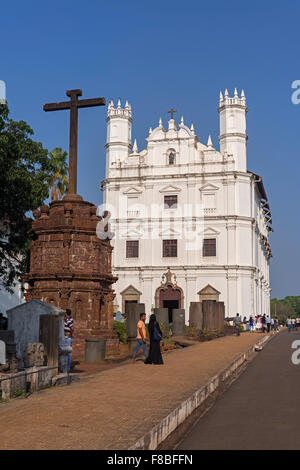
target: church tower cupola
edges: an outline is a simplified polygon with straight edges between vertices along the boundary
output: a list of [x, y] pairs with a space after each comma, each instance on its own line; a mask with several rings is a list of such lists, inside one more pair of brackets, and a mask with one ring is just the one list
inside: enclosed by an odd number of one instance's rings
[[132, 148], [131, 140], [132, 124], [132, 116], [131, 105], [126, 101], [124, 109], [122, 107], [121, 100], [119, 97], [116, 108], [112, 99], [108, 103], [106, 123], [107, 121], [107, 140], [105, 148], [106, 148], [106, 165], [107, 173], [112, 164], [116, 164], [119, 162], [124, 162], [128, 157]]
[[247, 172], [247, 164], [246, 145], [247, 141], [246, 126], [246, 114], [248, 110], [246, 104], [246, 100], [244, 90], [241, 94], [241, 97], [239, 97], [237, 89], [235, 88], [233, 97], [229, 97], [227, 88], [224, 95], [220, 92], [218, 113], [219, 111], [220, 118], [220, 133], [219, 137], [220, 145], [220, 152], [223, 153], [232, 154], [235, 161], [235, 169], [238, 171]]

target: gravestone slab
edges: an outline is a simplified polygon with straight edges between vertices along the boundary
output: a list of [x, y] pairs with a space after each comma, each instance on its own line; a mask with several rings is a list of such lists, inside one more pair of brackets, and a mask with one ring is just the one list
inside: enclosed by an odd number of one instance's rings
[[176, 336], [184, 336], [186, 335], [185, 326], [185, 310], [183, 309], [173, 309], [173, 335]]
[[163, 323], [165, 327], [165, 331], [168, 332], [169, 330], [169, 316], [168, 309], [166, 308], [155, 308], [154, 307], [153, 312], [156, 316], [156, 319], [160, 324]]
[[202, 330], [203, 328], [203, 319], [202, 302], [192, 302], [190, 303], [189, 312], [189, 326], [193, 328], [198, 332]]
[[0, 340], [0, 365], [6, 364], [6, 346], [4, 341]]

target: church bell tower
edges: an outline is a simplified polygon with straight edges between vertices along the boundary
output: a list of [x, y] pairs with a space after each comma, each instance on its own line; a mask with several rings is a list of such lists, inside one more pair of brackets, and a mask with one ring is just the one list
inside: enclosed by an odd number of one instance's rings
[[227, 88], [224, 97], [221, 91], [218, 111], [220, 116], [220, 134], [219, 138], [220, 144], [220, 151], [223, 155], [226, 152], [233, 155], [235, 162], [235, 169], [238, 171], [247, 172], [247, 162], [246, 145], [248, 137], [246, 133], [246, 114], [248, 110], [246, 104], [246, 100], [244, 92], [243, 90], [240, 98], [236, 88], [234, 92], [234, 97], [229, 97]]
[[119, 99], [116, 109], [114, 106], [113, 100], [110, 100], [108, 106], [106, 122], [107, 122], [107, 140], [105, 148], [106, 148], [106, 177], [109, 177], [109, 170], [112, 165], [118, 165], [119, 162], [124, 162], [130, 154], [132, 148], [131, 141], [132, 117], [131, 106], [126, 100], [125, 108], [121, 108], [121, 100]]

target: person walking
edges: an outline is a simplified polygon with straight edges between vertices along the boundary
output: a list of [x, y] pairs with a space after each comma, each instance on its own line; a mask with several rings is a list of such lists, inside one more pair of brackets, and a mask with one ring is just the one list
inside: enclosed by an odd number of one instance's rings
[[288, 332], [290, 332], [292, 327], [292, 322], [290, 316], [289, 318], [288, 316], [287, 321]]
[[241, 318], [238, 312], [236, 316], [234, 319], [234, 324], [236, 331], [236, 335], [239, 336], [240, 336], [240, 330], [241, 322]]
[[137, 328], [136, 347], [132, 356], [132, 363], [136, 363], [136, 355], [142, 346], [144, 354], [146, 361], [148, 357], [147, 346], [147, 340], [145, 323], [146, 317], [146, 313], [141, 313], [139, 322], [137, 324]]
[[262, 332], [265, 333], [266, 329], [266, 315], [264, 314], [261, 319], [262, 327]]
[[274, 332], [275, 328], [275, 321], [273, 317], [271, 319], [271, 330], [273, 330]]
[[[74, 327], [74, 323], [70, 309], [66, 309], [66, 312], [64, 316], [64, 331], [66, 342], [71, 349], [72, 347], [73, 341]], [[69, 373], [71, 370], [72, 351], [68, 353], [67, 363], [68, 371]]]
[[162, 333], [159, 324], [156, 319], [156, 314], [151, 314], [149, 323], [148, 328], [150, 339], [150, 348], [148, 357], [145, 362], [145, 364], [158, 364], [162, 365], [163, 361], [160, 346], [160, 342], [162, 339]]
[[254, 320], [252, 316], [250, 316], [249, 320], [250, 332], [254, 332]]
[[267, 329], [268, 334], [270, 332], [271, 324], [271, 319], [269, 315], [268, 315], [266, 319]]

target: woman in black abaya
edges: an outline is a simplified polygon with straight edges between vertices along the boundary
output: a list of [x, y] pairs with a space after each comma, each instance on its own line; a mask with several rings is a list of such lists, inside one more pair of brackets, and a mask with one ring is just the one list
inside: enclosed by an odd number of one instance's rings
[[160, 329], [159, 323], [156, 321], [156, 317], [154, 313], [150, 317], [148, 328], [150, 339], [150, 348], [148, 357], [146, 361], [144, 362], [147, 364], [163, 364], [163, 361], [160, 348], [160, 342], [159, 337], [162, 338], [162, 333]]

